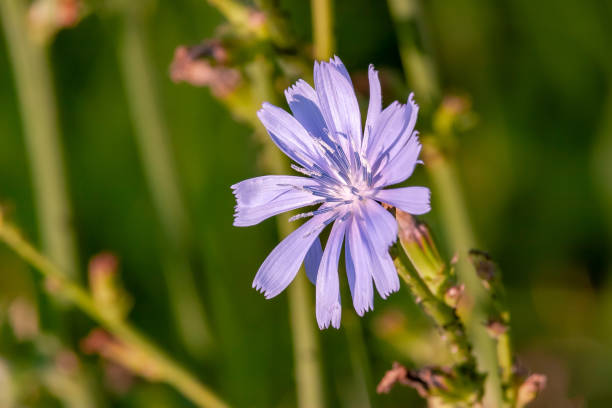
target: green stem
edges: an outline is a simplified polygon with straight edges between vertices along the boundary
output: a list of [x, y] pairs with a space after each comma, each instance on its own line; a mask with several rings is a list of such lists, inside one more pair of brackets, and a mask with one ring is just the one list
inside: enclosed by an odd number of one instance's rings
[[436, 191], [440, 199], [435, 201], [439, 206], [450, 240], [451, 247], [460, 255], [456, 267], [459, 278], [466, 286], [466, 293], [470, 298], [472, 305], [471, 309], [465, 313], [466, 326], [473, 343], [475, 353], [482, 371], [487, 372], [486, 396], [489, 402], [496, 406], [501, 406], [502, 397], [495, 346], [494, 342], [487, 333], [483, 323], [488, 317], [485, 311], [486, 304], [489, 300], [467, 256], [469, 251], [477, 245], [468, 220], [467, 211], [464, 206], [464, 201], [454, 167], [447, 158], [442, 156], [433, 144], [424, 143], [424, 153], [428, 171]]
[[[425, 101], [429, 106], [440, 95], [440, 86], [438, 82], [434, 60], [426, 53], [422, 27], [424, 23], [421, 15], [420, 2], [416, 0], [388, 0], [389, 9], [399, 40], [399, 50], [403, 68], [408, 78], [410, 78], [409, 84], [414, 90], [418, 98]], [[420, 34], [420, 38], [416, 38]]]
[[314, 53], [315, 59], [321, 60], [325, 60], [331, 57], [333, 52], [334, 46], [333, 23], [333, 17], [332, 0], [311, 0], [313, 35]]
[[[312, 408], [325, 407], [325, 401], [317, 326], [314, 319], [311, 290], [304, 270], [301, 268], [293, 282], [288, 288], [288, 295], [290, 322], [292, 333], [298, 407], [303, 408]], [[277, 98], [271, 80], [271, 68], [262, 56], [256, 59], [251, 65], [248, 70], [254, 86], [253, 93], [254, 100], [252, 104], [258, 108], [263, 100], [274, 102]], [[286, 174], [290, 169], [287, 161], [279, 150], [275, 147], [259, 123], [256, 128], [256, 134], [264, 147], [264, 165], [268, 171], [274, 174]], [[291, 213], [287, 213], [277, 216], [277, 229], [281, 239], [290, 234], [294, 229], [293, 224], [288, 222]]]
[[36, 44], [30, 40], [26, 24], [26, 5], [24, 0], [1, 0], [0, 11], [13, 67], [24, 122], [26, 142], [28, 150], [36, 200], [36, 207], [40, 229], [41, 241], [46, 254], [73, 278], [79, 280], [76, 245], [71, 225], [72, 216], [69, 203], [60, 139], [60, 135], [51, 74], [45, 48], [42, 44]]
[[[344, 330], [346, 337], [348, 350], [354, 374], [353, 380], [355, 388], [365, 386], [361, 400], [362, 406], [367, 407], [371, 406], [370, 400], [371, 378], [370, 368], [367, 362], [367, 352], [364, 342], [361, 321], [353, 318], [344, 323]], [[335, 38], [333, 30], [333, 0], [311, 0], [311, 6], [313, 33], [314, 57], [319, 60], [326, 60], [332, 56], [335, 46]]]
[[508, 408], [513, 408], [516, 400], [516, 388], [514, 371], [513, 352], [510, 333], [510, 328], [508, 328], [506, 332], [498, 336], [496, 343], [497, 356], [500, 369], [500, 378], [503, 390], [504, 405]]
[[[489, 404], [496, 406], [501, 405], [501, 393], [495, 347], [482, 324], [486, 317], [484, 310], [486, 297], [467, 258], [468, 251], [475, 246], [476, 240], [472, 231], [464, 204], [464, 199], [452, 163], [438, 152], [435, 156], [436, 160], [429, 160], [433, 155], [427, 153], [428, 146], [424, 145], [424, 151], [426, 166], [434, 186], [434, 195], [441, 197], [436, 203], [440, 204], [443, 220], [449, 237], [450, 247], [460, 255], [457, 267], [458, 276], [466, 285], [466, 293], [472, 300], [473, 306], [466, 317], [466, 324], [481, 370], [487, 373], [486, 399]], [[424, 32], [420, 15], [420, 0], [388, 0], [391, 16], [395, 24], [407, 83], [417, 91], [417, 98], [421, 98], [426, 103], [425, 107], [431, 109], [433, 103], [440, 95], [441, 89], [435, 69], [434, 60], [424, 50]]]
[[199, 407], [222, 408], [228, 406], [210, 390], [154, 345], [145, 337], [123, 320], [98, 308], [95, 302], [88, 292], [70, 279], [67, 274], [39, 252], [26, 241], [13, 226], [9, 225], [0, 218], [0, 239], [23, 259], [36, 269], [45, 277], [53, 281], [56, 285], [56, 294], [73, 303], [73, 304], [100, 324], [125, 344], [137, 349], [149, 358], [159, 369], [163, 381], [174, 387]]
[[411, 262], [399, 241], [392, 248], [392, 253], [397, 271], [400, 276], [410, 288], [417, 301], [434, 322], [448, 346], [456, 363], [475, 366], [475, 361], [471, 351], [471, 347], [463, 325], [456, 313], [455, 310], [434, 295], [426, 284], [413, 267]]
[[191, 235], [186, 207], [183, 201], [171, 152], [164, 115], [154, 86], [155, 78], [152, 68], [152, 63], [146, 51], [146, 36], [143, 18], [134, 6], [126, 5], [124, 28], [120, 56], [131, 115], [136, 128], [135, 134], [147, 180], [164, 234], [164, 245], [165, 249], [163, 269], [168, 286], [174, 320], [178, 326], [178, 331], [185, 346], [193, 355], [201, 357], [212, 342], [211, 336], [204, 311], [204, 305], [198, 293], [193, 271], [190, 265], [188, 249]]

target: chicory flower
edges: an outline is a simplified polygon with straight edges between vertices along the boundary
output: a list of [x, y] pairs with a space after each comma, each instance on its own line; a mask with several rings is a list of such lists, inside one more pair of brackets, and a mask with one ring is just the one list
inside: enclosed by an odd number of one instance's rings
[[[308, 277], [316, 286], [316, 316], [320, 328], [340, 327], [341, 311], [338, 266], [341, 250], [344, 243], [346, 271], [355, 309], [360, 316], [373, 308], [373, 284], [383, 299], [399, 289], [399, 279], [388, 250], [397, 238], [397, 224], [394, 218], [380, 203], [385, 203], [415, 215], [430, 211], [430, 190], [424, 187], [385, 188], [402, 182], [410, 177], [417, 163], [421, 147], [415, 127], [418, 110], [411, 93], [406, 105], [394, 102], [383, 110], [380, 84], [377, 71], [369, 66], [370, 100], [363, 133], [360, 111], [351, 78], [338, 56], [327, 62], [314, 62], [314, 89], [302, 79], [284, 92], [293, 115], [278, 107], [265, 102], [258, 115], [273, 141], [294, 163], [291, 168], [304, 176], [272, 175], [248, 179], [232, 186], [237, 201], [234, 226], [251, 226], [277, 214], [303, 207], [314, 206], [319, 208], [299, 214], [291, 219], [310, 218], [281, 242], [269, 255], [257, 272], [252, 286], [269, 298], [278, 295], [291, 283], [303, 262]], [[318, 237], [328, 224], [333, 224], [324, 251]]]

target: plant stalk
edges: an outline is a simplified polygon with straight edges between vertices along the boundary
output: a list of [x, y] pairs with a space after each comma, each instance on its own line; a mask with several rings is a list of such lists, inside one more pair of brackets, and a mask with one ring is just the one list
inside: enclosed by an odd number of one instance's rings
[[311, 0], [313, 34], [314, 54], [316, 60], [325, 60], [331, 57], [334, 49], [333, 20], [333, 13], [332, 0]]
[[21, 236], [17, 229], [7, 223], [0, 218], [0, 241], [2, 241], [28, 263], [35, 268], [45, 277], [53, 281], [56, 294], [69, 301], [104, 327], [122, 342], [138, 350], [148, 357], [159, 369], [162, 380], [176, 389], [198, 406], [212, 408], [224, 408], [229, 407], [206, 386], [202, 384], [194, 377], [153, 344], [143, 335], [121, 318], [117, 318], [115, 314], [107, 314], [104, 310], [100, 310], [89, 293], [69, 278], [66, 273], [38, 251]]
[[[466, 284], [466, 293], [473, 305], [465, 317], [467, 329], [481, 370], [487, 373], [485, 402], [497, 406], [501, 406], [502, 396], [495, 347], [482, 324], [486, 317], [484, 309], [487, 298], [467, 258], [469, 250], [476, 246], [476, 240], [470, 225], [468, 214], [464, 204], [464, 198], [455, 174], [456, 170], [450, 159], [444, 156], [436, 149], [435, 144], [439, 135], [433, 134], [434, 143], [427, 143], [427, 139], [423, 137], [425, 163], [434, 187], [434, 194], [441, 198], [435, 201], [440, 205], [442, 216], [451, 248], [459, 254], [457, 270], [460, 280]], [[435, 68], [434, 59], [426, 52], [426, 34], [423, 29], [423, 22], [420, 18], [420, 0], [388, 0], [389, 9], [396, 28], [407, 83], [417, 91], [417, 98], [425, 101], [425, 111], [431, 111], [434, 102], [440, 97], [441, 89]]]
[[175, 165], [171, 152], [170, 143], [164, 116], [155, 87], [155, 76], [151, 61], [147, 52], [144, 19], [134, 6], [126, 5], [124, 27], [120, 55], [130, 111], [135, 128], [135, 135], [147, 181], [164, 235], [163, 269], [168, 287], [171, 307], [181, 340], [192, 356], [202, 357], [213, 342], [210, 330], [189, 259], [189, 243], [191, 236], [186, 206], [183, 201]]
[[13, 67], [24, 125], [26, 146], [29, 154], [29, 161], [33, 182], [37, 216], [40, 227], [39, 233], [45, 253], [74, 279], [79, 280], [77, 273], [78, 258], [72, 224], [72, 216], [68, 196], [55, 99], [52, 78], [45, 46], [32, 41], [26, 26], [27, 19], [26, 2], [22, 0], [1, 0], [0, 5], [0, 12]]
[[423, 308], [426, 314], [431, 317], [451, 351], [455, 363], [475, 366], [475, 361], [471, 351], [471, 347], [463, 325], [453, 308], [448, 305], [442, 300], [435, 296], [414, 268], [404, 249], [398, 240], [391, 249], [391, 251], [397, 271], [400, 276], [406, 283], [416, 298], [416, 300]]

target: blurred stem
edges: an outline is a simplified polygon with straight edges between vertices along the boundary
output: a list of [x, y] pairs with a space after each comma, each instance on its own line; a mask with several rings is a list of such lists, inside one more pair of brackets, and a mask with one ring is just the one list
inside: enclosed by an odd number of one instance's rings
[[410, 79], [409, 84], [414, 90], [418, 98], [430, 105], [439, 97], [440, 91], [434, 60], [426, 52], [423, 26], [424, 20], [421, 15], [420, 0], [388, 0], [389, 10], [398, 36], [401, 61], [406, 75]]
[[455, 362], [459, 364], [466, 364], [471, 366], [475, 366], [475, 361], [471, 351], [471, 347], [462, 323], [454, 310], [440, 299], [435, 296], [413, 267], [411, 262], [398, 239], [391, 251], [398, 273], [410, 288], [415, 297], [417, 302], [432, 319], [448, 345]]
[[45, 253], [74, 279], [78, 280], [77, 253], [73, 230], [71, 226], [72, 218], [68, 197], [55, 100], [51, 74], [45, 47], [32, 41], [27, 30], [27, 18], [26, 2], [22, 0], [1, 0], [0, 11], [13, 67], [24, 123], [26, 142], [36, 198], [36, 209], [40, 226], [40, 235]]
[[514, 372], [513, 351], [511, 342], [510, 329], [508, 328], [506, 332], [498, 336], [496, 343], [498, 362], [500, 369], [500, 377], [503, 389], [504, 406], [511, 408], [515, 407], [516, 393], [516, 389]]
[[[363, 331], [360, 319], [350, 318], [344, 324], [343, 332], [345, 332], [350, 360], [353, 367], [353, 379], [354, 385], [357, 390], [359, 386], [365, 386], [361, 402], [363, 407], [371, 406], [370, 398], [371, 380], [370, 369], [368, 363], [368, 358], [363, 336]], [[318, 60], [326, 60], [333, 56], [335, 45], [335, 38], [333, 30], [333, 4], [332, 0], [311, 0], [311, 6], [313, 33], [314, 57]]]
[[501, 406], [502, 394], [494, 341], [489, 337], [483, 324], [488, 317], [485, 310], [488, 297], [484, 291], [474, 270], [467, 257], [468, 252], [476, 246], [474, 236], [468, 221], [467, 211], [464, 206], [464, 200], [456, 176], [457, 172], [448, 158], [443, 156], [435, 146], [434, 141], [427, 142], [427, 138], [423, 139], [426, 166], [436, 191], [441, 199], [435, 200], [440, 208], [446, 230], [449, 237], [451, 247], [460, 255], [456, 267], [459, 278], [466, 286], [466, 294], [472, 307], [464, 313], [467, 329], [473, 343], [474, 350], [481, 370], [487, 374], [486, 389], [486, 397], [492, 406]]
[[[312, 300], [312, 294], [303, 266], [288, 289], [288, 295], [290, 322], [292, 332], [298, 406], [298, 408], [322, 408], [326, 406], [324, 397], [323, 378], [317, 327], [314, 318]], [[277, 99], [271, 80], [271, 68], [263, 56], [253, 62], [249, 69], [249, 73], [252, 78], [254, 99], [253, 106], [260, 107], [263, 99], [273, 103]], [[287, 161], [278, 149], [274, 145], [259, 123], [256, 128], [256, 134], [264, 146], [264, 167], [273, 174], [286, 174], [290, 169]], [[285, 213], [277, 216], [277, 227], [281, 239], [290, 234], [294, 229], [294, 224], [288, 222], [291, 213]]]
[[[465, 317], [468, 331], [481, 370], [487, 373], [486, 391], [485, 398], [487, 403], [497, 407], [501, 405], [501, 392], [495, 348], [482, 323], [486, 318], [484, 309], [487, 299], [473, 270], [467, 259], [467, 255], [470, 249], [475, 247], [476, 240], [472, 231], [454, 166], [450, 159], [442, 154], [435, 145], [439, 135], [433, 135], [434, 143], [426, 143], [427, 139], [423, 137], [425, 163], [433, 183], [435, 192], [441, 198], [435, 201], [440, 205], [445, 228], [450, 241], [450, 247], [459, 254], [457, 269], [459, 277], [466, 285], [466, 292], [473, 305]], [[422, 26], [424, 22], [420, 15], [420, 0], [388, 0], [390, 13], [396, 27], [401, 55], [407, 82], [417, 93], [416, 98], [425, 101], [425, 111], [431, 110], [434, 102], [440, 97], [441, 89], [437, 76], [433, 59], [427, 53], [424, 46], [425, 34]]]
[[67, 274], [29, 244], [14, 227], [6, 223], [0, 216], [0, 239], [23, 259], [54, 283], [54, 293], [72, 303], [104, 327], [122, 342], [138, 350], [150, 359], [160, 371], [162, 380], [176, 389], [198, 406], [202, 407], [221, 408], [228, 407], [215, 394], [154, 345], [145, 337], [125, 321], [116, 315], [99, 309], [90, 294], [69, 278]]
[[146, 50], [146, 36], [143, 16], [137, 11], [138, 7], [126, 5], [124, 27], [120, 56], [131, 115], [136, 128], [135, 134], [147, 180], [163, 231], [165, 252], [163, 268], [168, 287], [173, 316], [178, 328], [182, 342], [192, 355], [202, 357], [212, 341], [204, 310], [204, 306], [197, 290], [197, 286], [189, 260], [189, 243], [191, 235], [186, 207], [183, 201], [172, 155], [164, 115], [154, 86], [155, 80], [153, 65]]
[[313, 34], [314, 54], [315, 59], [320, 60], [325, 60], [331, 57], [334, 49], [333, 20], [332, 0], [311, 0]]

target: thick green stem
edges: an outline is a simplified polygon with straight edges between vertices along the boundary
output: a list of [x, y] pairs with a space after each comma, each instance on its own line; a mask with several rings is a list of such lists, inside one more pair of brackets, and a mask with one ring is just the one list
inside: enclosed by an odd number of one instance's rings
[[332, 0], [311, 0], [314, 53], [315, 59], [322, 60], [328, 59], [332, 55], [334, 47], [333, 22], [333, 15]]
[[459, 278], [466, 286], [466, 293], [472, 304], [471, 309], [466, 311], [465, 315], [466, 325], [473, 344], [474, 350], [481, 370], [487, 373], [486, 396], [488, 403], [497, 406], [501, 406], [502, 394], [494, 341], [490, 338], [483, 324], [488, 317], [485, 311], [485, 305], [489, 302], [488, 297], [481, 285], [467, 256], [470, 250], [476, 246], [474, 237], [468, 221], [467, 212], [464, 206], [464, 201], [456, 176], [456, 172], [451, 163], [436, 150], [433, 144], [424, 144], [425, 159], [430, 176], [434, 185], [435, 191], [441, 198], [435, 201], [439, 206], [449, 237], [451, 247], [460, 255], [456, 266]]
[[440, 90], [434, 60], [427, 54], [425, 41], [421, 27], [424, 23], [421, 15], [420, 2], [416, 0], [388, 0], [389, 10], [393, 20], [399, 41], [400, 56], [405, 73], [410, 79], [409, 84], [415, 92], [418, 99], [423, 100], [430, 106], [438, 96], [439, 98]]
[[[353, 379], [355, 388], [362, 386], [366, 387], [363, 391], [363, 395], [360, 402], [362, 407], [366, 407], [371, 406], [369, 398], [370, 394], [368, 386], [371, 379], [370, 367], [367, 363], [367, 353], [364, 342], [361, 320], [352, 318], [348, 323], [344, 323], [344, 329], [347, 341], [347, 345], [353, 368]], [[314, 54], [315, 59], [320, 60], [326, 60], [332, 56], [335, 46], [335, 38], [333, 28], [333, 0], [311, 0], [312, 23]]]
[[[483, 308], [487, 299], [467, 259], [468, 251], [475, 246], [476, 240], [472, 231], [464, 204], [464, 199], [452, 163], [438, 152], [433, 155], [427, 152], [428, 146], [424, 137], [424, 151], [426, 166], [434, 185], [434, 198], [437, 194], [441, 198], [433, 201], [440, 206], [451, 248], [459, 254], [457, 269], [458, 276], [466, 285], [466, 293], [474, 304], [465, 317], [467, 329], [481, 370], [487, 373], [486, 402], [498, 407], [501, 403], [501, 392], [495, 348], [482, 323], [486, 317]], [[433, 102], [439, 98], [441, 88], [437, 77], [433, 60], [426, 52], [424, 45], [424, 33], [422, 29], [423, 22], [419, 21], [420, 5], [419, 0], [388, 0], [390, 12], [397, 29], [398, 39], [407, 83], [417, 91], [417, 98], [425, 102], [425, 110], [431, 110]], [[429, 146], [430, 153], [433, 148], [433, 144]]]
[[226, 408], [226, 404], [210, 390], [154, 345], [144, 336], [122, 319], [117, 318], [116, 314], [110, 314], [99, 308], [89, 293], [69, 278], [65, 272], [40, 253], [25, 240], [15, 228], [5, 222], [0, 217], [0, 239], [28, 263], [35, 268], [45, 277], [53, 281], [56, 294], [72, 303], [108, 330], [123, 343], [137, 350], [147, 357], [158, 369], [162, 380], [175, 388], [199, 407]]
[[77, 253], [73, 230], [71, 226], [72, 218], [67, 191], [66, 178], [63, 161], [56, 107], [50, 69], [45, 48], [42, 44], [37, 44], [31, 41], [26, 25], [26, 2], [22, 0], [1, 0], [0, 11], [13, 67], [24, 122], [25, 134], [36, 200], [36, 207], [42, 244], [46, 254], [74, 279], [79, 279], [77, 272]]
[[413, 267], [411, 262], [399, 241], [392, 248], [392, 254], [394, 258], [394, 262], [399, 275], [409, 286], [417, 301], [423, 308], [426, 314], [431, 317], [446, 343], [447, 343], [454, 359], [457, 364], [465, 364], [475, 366], [475, 361], [471, 351], [471, 347], [462, 323], [456, 313], [454, 309], [449, 306], [442, 300], [436, 297]]
[[503, 390], [504, 405], [509, 408], [513, 408], [515, 404], [516, 398], [517, 384], [515, 384], [514, 366], [513, 351], [511, 342], [510, 329], [508, 328], [505, 333], [501, 334], [497, 337], [496, 344], [498, 363], [500, 370], [500, 378]]
[[[314, 319], [312, 295], [305, 272], [302, 268], [288, 289], [288, 295], [290, 322], [292, 332], [296, 382], [297, 399], [299, 408], [312, 408], [325, 407], [325, 401], [317, 326]], [[253, 86], [253, 105], [258, 109], [264, 99], [272, 103], [277, 99], [271, 80], [271, 68], [265, 58], [259, 57], [248, 68], [248, 72], [252, 80]], [[261, 142], [264, 148], [263, 154], [264, 158], [263, 163], [265, 170], [273, 174], [286, 174], [290, 169], [287, 161], [282, 154], [273, 144], [260, 124], [256, 124], [256, 136]], [[277, 216], [277, 229], [281, 239], [290, 234], [294, 228], [288, 221], [291, 214], [286, 213]]]
[[131, 115], [136, 128], [135, 133], [147, 180], [163, 231], [165, 248], [163, 269], [168, 286], [173, 315], [182, 341], [191, 354], [202, 357], [212, 340], [204, 311], [204, 305], [198, 293], [193, 271], [189, 262], [189, 242], [191, 235], [186, 207], [183, 201], [171, 152], [164, 114], [154, 87], [155, 81], [151, 61], [146, 50], [146, 38], [144, 22], [134, 6], [126, 5], [124, 28], [120, 56]]

